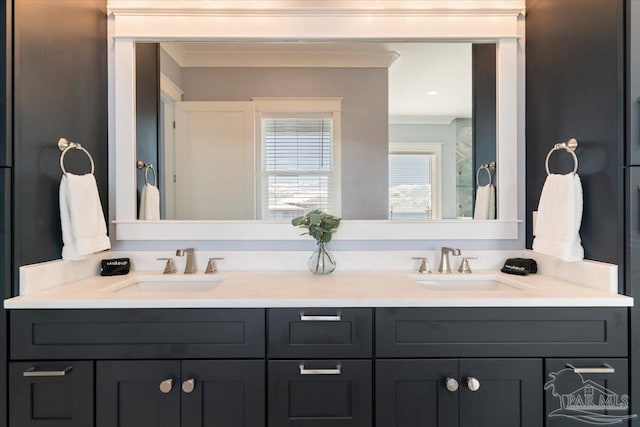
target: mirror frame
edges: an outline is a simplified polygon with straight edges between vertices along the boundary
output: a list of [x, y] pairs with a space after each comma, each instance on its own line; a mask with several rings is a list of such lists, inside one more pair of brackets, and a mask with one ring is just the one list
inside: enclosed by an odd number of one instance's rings
[[375, 2], [356, 0], [328, 0], [319, 5], [310, 5], [303, 0], [215, 0], [178, 1], [158, 0], [110, 0], [108, 4], [109, 34], [109, 77], [110, 217], [115, 218], [111, 232], [119, 240], [298, 240], [300, 231], [288, 222], [245, 221], [188, 221], [182, 220], [138, 221], [135, 186], [135, 42], [188, 41], [257, 41], [264, 40], [353, 41], [386, 40], [409, 41], [450, 41], [495, 42], [497, 46], [497, 159], [499, 183], [497, 190], [497, 219], [484, 221], [466, 220], [448, 220], [408, 222], [344, 220], [335, 240], [402, 240], [453, 239], [476, 240], [519, 239], [518, 213], [524, 211], [524, 168], [524, 51], [521, 38], [524, 0], [463, 2], [442, 0], [379, 0]]

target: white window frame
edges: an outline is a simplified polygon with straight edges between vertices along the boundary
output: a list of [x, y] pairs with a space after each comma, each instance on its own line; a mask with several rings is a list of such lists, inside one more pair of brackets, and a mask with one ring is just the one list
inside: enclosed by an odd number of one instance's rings
[[[442, 160], [442, 143], [424, 142], [397, 142], [389, 141], [389, 154], [428, 154], [434, 156], [435, 161], [431, 171], [432, 177], [432, 212], [433, 220], [438, 220], [442, 219], [442, 168], [441, 164]], [[433, 190], [435, 186], [435, 192]]]
[[256, 165], [260, 166], [260, 171], [256, 175], [256, 218], [262, 219], [263, 214], [264, 174], [262, 169], [263, 165], [262, 119], [287, 114], [302, 117], [315, 114], [329, 115], [332, 119], [332, 178], [333, 188], [331, 193], [333, 198], [333, 215], [341, 217], [341, 123], [342, 97], [306, 97], [302, 98], [278, 97], [252, 97], [255, 105]]

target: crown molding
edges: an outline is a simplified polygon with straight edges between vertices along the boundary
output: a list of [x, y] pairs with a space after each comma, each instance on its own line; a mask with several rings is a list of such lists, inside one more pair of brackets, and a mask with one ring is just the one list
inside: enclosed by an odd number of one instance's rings
[[366, 0], [330, 0], [320, 1], [298, 0], [265, 0], [258, 2], [254, 0], [187, 0], [183, 1], [167, 0], [112, 0], [108, 2], [108, 13], [115, 15], [136, 15], [140, 14], [177, 15], [275, 15], [289, 14], [302, 15], [377, 15], [391, 16], [399, 14], [456, 15], [479, 14], [516, 16], [525, 13], [525, 0], [378, 0], [374, 2]]
[[226, 50], [188, 51], [179, 43], [173, 43], [161, 42], [161, 48], [181, 67], [261, 67], [265, 68], [274, 67], [301, 67], [324, 68], [389, 68], [400, 55], [394, 51], [317, 51], [309, 50], [305, 51], [277, 50], [262, 51], [258, 50], [244, 50], [232, 51]]

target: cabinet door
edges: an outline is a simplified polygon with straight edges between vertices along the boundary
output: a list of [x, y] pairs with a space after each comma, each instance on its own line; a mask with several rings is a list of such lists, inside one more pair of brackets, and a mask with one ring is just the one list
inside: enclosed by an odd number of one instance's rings
[[[538, 427], [542, 425], [543, 405], [542, 359], [461, 359], [459, 364], [460, 380], [459, 398], [460, 410], [460, 427], [493, 427], [498, 426], [521, 427]], [[473, 392], [467, 381], [473, 378], [478, 381], [479, 389]]]
[[101, 361], [97, 363], [96, 390], [96, 426], [101, 427], [180, 427], [180, 361]]
[[79, 362], [58, 361], [54, 362], [28, 362], [10, 363], [9, 368], [9, 399], [10, 427], [40, 426], [53, 427], [88, 427], [94, 425], [94, 405], [93, 393], [94, 387], [93, 362]]
[[458, 427], [458, 394], [457, 390], [448, 391], [446, 385], [447, 379], [458, 380], [458, 359], [426, 360], [376, 360], [376, 427]]
[[627, 85], [628, 94], [626, 107], [628, 108], [630, 120], [628, 124], [627, 153], [626, 157], [627, 164], [640, 165], [640, 61], [640, 24], [640, 5], [636, 0], [627, 2], [626, 12], [630, 23], [628, 30], [627, 48], [629, 71]]
[[239, 360], [207, 361], [182, 361], [182, 427], [263, 427], [265, 423], [265, 360]]
[[626, 418], [629, 413], [628, 359], [545, 359], [545, 379], [546, 427], [583, 427], [588, 424], [614, 424], [621, 427], [629, 425]]
[[268, 367], [269, 384], [268, 389], [268, 427], [372, 427], [372, 363], [368, 360], [317, 361], [270, 361]]

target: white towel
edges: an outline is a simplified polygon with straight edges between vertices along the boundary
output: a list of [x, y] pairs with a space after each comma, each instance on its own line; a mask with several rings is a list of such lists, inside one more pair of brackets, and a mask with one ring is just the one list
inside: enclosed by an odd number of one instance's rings
[[495, 186], [488, 184], [484, 186], [478, 186], [476, 193], [476, 197], [474, 211], [474, 219], [479, 220], [495, 219], [496, 215]]
[[540, 198], [534, 234], [533, 251], [553, 256], [561, 260], [570, 262], [583, 260], [584, 253], [579, 234], [581, 223], [583, 207], [583, 196], [580, 178], [577, 174], [562, 175], [558, 174], [549, 174], [545, 181]]
[[60, 185], [60, 211], [63, 242], [62, 258], [66, 260], [76, 260], [85, 259], [90, 254], [110, 248], [110, 241], [106, 234], [106, 224], [95, 179], [92, 174], [78, 175], [68, 173], [62, 177]]
[[141, 220], [160, 220], [160, 196], [158, 188], [154, 185], [146, 184], [142, 187], [140, 199], [139, 214], [138, 218]]

